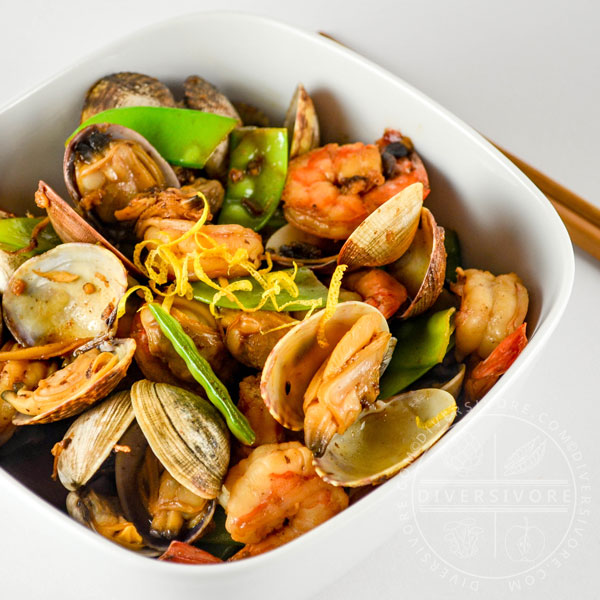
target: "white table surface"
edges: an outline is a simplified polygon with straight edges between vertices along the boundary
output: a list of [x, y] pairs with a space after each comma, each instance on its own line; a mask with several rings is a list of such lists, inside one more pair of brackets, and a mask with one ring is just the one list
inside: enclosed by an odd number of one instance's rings
[[[270, 16], [306, 29], [325, 31], [422, 90], [475, 128], [590, 201], [600, 205], [600, 8], [596, 0], [507, 0], [492, 2], [477, 0], [432, 1], [376, 0], [369, 2], [306, 0], [296, 3], [268, 0], [241, 1], [151, 0], [84, 2], [72, 0], [22, 0], [18, 2], [0, 0], [2, 31], [0, 38], [0, 106], [93, 50], [144, 25], [191, 11], [230, 8]], [[579, 511], [579, 518], [570, 527], [549, 511], [521, 540], [512, 567], [490, 553], [483, 527], [473, 535], [484, 534], [471, 549], [466, 575], [463, 560], [448, 545], [448, 529], [434, 530], [435, 516], [415, 535], [416, 518], [398, 511], [398, 520], [390, 523], [390, 541], [317, 596], [332, 600], [363, 597], [467, 598], [478, 595], [494, 598], [599, 598], [600, 523], [598, 493], [593, 487], [600, 469], [600, 451], [598, 447], [600, 332], [597, 301], [600, 296], [600, 263], [576, 250], [576, 275], [572, 297], [562, 322], [529, 375], [512, 390], [507, 416], [538, 432], [534, 446], [563, 447], [559, 460], [547, 452], [540, 465], [539, 485], [561, 479], [567, 467], [578, 479], [570, 484], [577, 496], [568, 509]], [[69, 598], [68, 565], [61, 565], [59, 556], [48, 556], [43, 569], [38, 559], [26, 560], [36, 535], [15, 535], [14, 515], [0, 493], [0, 597]], [[509, 436], [494, 436], [494, 415], [482, 426], [478, 444], [486, 449], [493, 437], [497, 456], [514, 454], [516, 441]], [[475, 474], [484, 485], [493, 468], [484, 466]], [[564, 529], [566, 536], [562, 546], [553, 538]], [[571, 435], [571, 445], [567, 448], [560, 432]], [[531, 571], [518, 575], [518, 562]], [[142, 587], [140, 597], [152, 598]], [[547, 540], [541, 555], [540, 538]], [[429, 550], [442, 552], [437, 558]]]

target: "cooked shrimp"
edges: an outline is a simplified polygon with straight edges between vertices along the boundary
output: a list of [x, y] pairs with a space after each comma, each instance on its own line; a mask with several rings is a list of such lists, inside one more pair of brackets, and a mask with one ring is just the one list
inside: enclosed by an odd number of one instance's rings
[[190, 185], [179, 188], [168, 188], [164, 190], [153, 190], [149, 192], [138, 194], [125, 208], [115, 211], [114, 216], [118, 221], [142, 221], [154, 217], [159, 217], [165, 219], [182, 219], [196, 221], [201, 218], [204, 210], [204, 202], [197, 194], [201, 191], [206, 198], [211, 213], [215, 214], [222, 205], [224, 194], [223, 186], [217, 181], [198, 178]]
[[233, 560], [256, 555], [273, 549], [301, 535], [332, 517], [347, 507], [349, 498], [344, 491], [325, 482], [317, 475], [312, 463], [312, 453], [298, 442], [263, 445], [253, 451], [248, 458], [243, 460], [231, 469], [225, 482], [225, 487], [229, 492], [226, 510], [226, 528], [234, 540], [245, 543], [245, 547], [234, 556]]
[[[191, 255], [199, 251], [208, 250], [208, 254], [200, 258], [200, 263], [207, 276], [211, 278], [224, 277], [233, 277], [247, 275], [247, 270], [239, 265], [230, 266], [229, 262], [219, 253], [210, 254], [210, 250], [222, 247], [228, 254], [234, 255], [238, 249], [247, 251], [248, 259], [255, 267], [259, 267], [263, 252], [262, 238], [259, 234], [248, 228], [235, 224], [226, 225], [204, 225], [196, 236], [191, 236], [178, 243], [170, 249], [178, 259], [183, 260], [186, 255]], [[175, 219], [150, 218], [139, 222], [136, 226], [136, 235], [147, 240], [157, 240], [161, 242], [171, 242], [178, 239], [195, 225], [194, 221]], [[197, 280], [191, 263], [189, 269], [190, 280]]]
[[326, 361], [317, 372], [305, 392], [303, 405], [305, 414], [304, 429], [306, 443], [315, 454], [322, 455], [333, 435], [344, 432], [356, 420], [364, 405], [372, 404], [378, 396], [380, 367], [388, 347], [391, 334], [380, 330], [380, 319], [377, 315], [370, 314], [362, 316], [342, 338]]
[[524, 321], [528, 307], [528, 293], [518, 276], [513, 273], [496, 276], [489, 272], [476, 269], [463, 270], [459, 266], [457, 270], [458, 278], [456, 283], [452, 285], [452, 291], [461, 297], [461, 307], [455, 318], [456, 332], [456, 348], [459, 355], [464, 356], [475, 352], [482, 359], [487, 358], [503, 339], [515, 331]]
[[419, 181], [424, 185], [423, 196], [425, 199], [430, 191], [428, 176], [423, 162], [414, 150], [411, 140], [396, 130], [387, 128], [382, 137], [376, 143], [382, 154], [386, 182], [365, 194], [363, 199], [368, 208], [369, 212], [373, 211], [406, 187]]
[[495, 348], [489, 356], [475, 367], [468, 376], [465, 385], [466, 394], [469, 400], [476, 401], [483, 397], [491, 388], [496, 382], [502, 374], [504, 374], [516, 359], [527, 343], [526, 331], [526, 325], [524, 322], [511, 334], [504, 338], [500, 344]]
[[282, 196], [286, 220], [302, 230], [328, 239], [346, 239], [352, 232], [368, 215], [369, 211], [362, 198], [365, 193], [384, 182], [381, 164], [381, 157], [376, 146], [363, 144], [359, 142], [340, 146], [336, 144], [329, 144], [306, 153], [292, 160], [289, 165], [287, 178]]
[[344, 285], [349, 289], [358, 293], [362, 297], [363, 301], [377, 308], [384, 316], [387, 319], [394, 315], [407, 298], [407, 290], [403, 285], [385, 271], [373, 268], [374, 269], [361, 270], [351, 273], [344, 278]]
[[260, 391], [260, 376], [253, 375], [245, 378], [240, 382], [239, 389], [239, 400], [237, 406], [240, 411], [245, 415], [256, 435], [255, 441], [253, 445], [255, 447], [265, 444], [269, 444], [283, 442], [285, 438], [282, 426], [272, 417], [263, 400]]

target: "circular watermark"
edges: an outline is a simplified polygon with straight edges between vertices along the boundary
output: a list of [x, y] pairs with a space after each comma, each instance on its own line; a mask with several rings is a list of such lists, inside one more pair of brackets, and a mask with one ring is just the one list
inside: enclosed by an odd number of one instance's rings
[[485, 581], [505, 581], [508, 590], [518, 591], [546, 578], [550, 569], [559, 567], [573, 554], [580, 542], [591, 511], [590, 475], [578, 445], [569, 432], [547, 413], [534, 414], [529, 404], [503, 404], [479, 416], [478, 426], [458, 436], [448, 447], [442, 461], [421, 461], [403, 477], [398, 478], [402, 494], [401, 508], [402, 528], [421, 564], [454, 584], [477, 591]]

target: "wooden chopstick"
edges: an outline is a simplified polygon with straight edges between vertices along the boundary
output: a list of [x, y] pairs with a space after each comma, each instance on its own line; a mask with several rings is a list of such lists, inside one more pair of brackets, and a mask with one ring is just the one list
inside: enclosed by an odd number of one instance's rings
[[[593, 205], [541, 172], [498, 145], [488, 138], [488, 140], [527, 176], [544, 194], [552, 204], [567, 229], [573, 243], [600, 261], [600, 209]], [[318, 31], [320, 35], [347, 48], [349, 47], [326, 32]]]
[[541, 172], [490, 140], [488, 140], [527, 176], [544, 194], [552, 204], [563, 222], [574, 244], [600, 261], [600, 209], [593, 205]]

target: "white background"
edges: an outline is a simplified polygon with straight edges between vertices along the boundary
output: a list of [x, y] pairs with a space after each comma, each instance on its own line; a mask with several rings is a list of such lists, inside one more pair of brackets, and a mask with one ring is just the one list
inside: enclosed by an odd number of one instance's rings
[[[325, 31], [422, 90], [476, 129], [600, 207], [600, 11], [595, 0], [547, 1], [410, 0], [357, 2], [303, 0], [299, 2], [255, 0], [251, 3], [239, 1], [148, 0], [87, 2], [69, 1], [0, 0], [2, 31], [0, 38], [0, 106], [99, 47], [140, 27], [171, 16], [199, 10], [231, 8], [273, 17], [305, 29]], [[576, 278], [571, 300], [561, 324], [528, 377], [513, 388], [512, 399], [530, 405], [534, 414], [544, 411], [572, 433], [584, 458], [588, 473], [600, 471], [600, 452], [598, 448], [600, 327], [598, 317], [600, 285], [599, 263], [576, 250]], [[406, 551], [407, 538], [398, 531], [399, 523], [390, 523], [390, 541], [318, 596], [332, 599], [367, 597], [470, 598], [473, 594]], [[563, 598], [572, 597], [584, 600], [600, 597], [598, 570], [600, 555], [600, 523], [597, 491], [592, 491], [595, 511], [569, 558], [520, 592], [507, 593], [504, 582], [488, 583], [480, 591], [489, 597]], [[18, 579], [35, 577], [36, 565], [26, 562], [27, 545], [35, 542], [35, 533], [23, 528], [23, 539], [6, 539], [1, 531], [2, 518], [8, 519], [0, 492], [0, 576], [3, 598], [19, 597]], [[49, 598], [40, 579], [39, 595]], [[63, 597], [69, 597], [67, 580]], [[227, 40], [223, 40], [223, 52], [227, 52]]]

